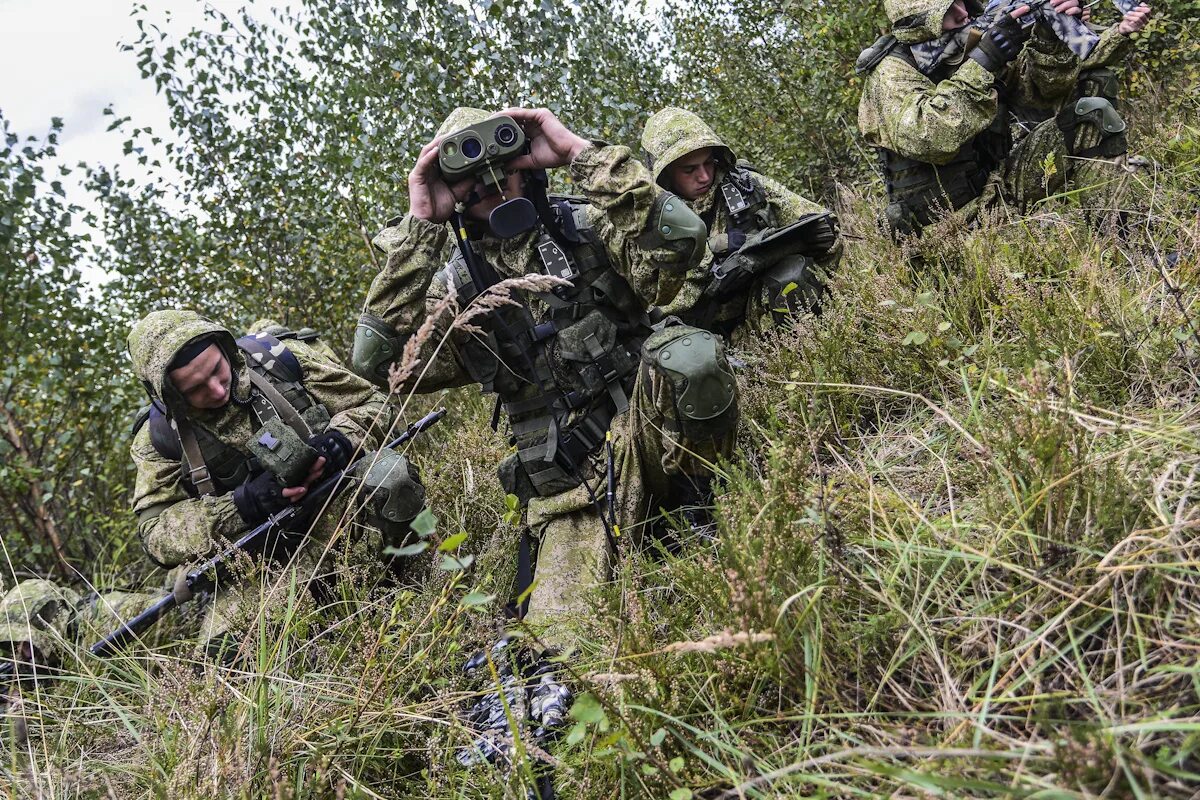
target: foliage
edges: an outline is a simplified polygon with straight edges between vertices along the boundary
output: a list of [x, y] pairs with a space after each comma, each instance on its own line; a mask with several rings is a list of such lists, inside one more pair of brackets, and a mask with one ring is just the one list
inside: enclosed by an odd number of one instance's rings
[[120, 446], [133, 402], [120, 368], [123, 350], [121, 313], [89, 292], [82, 273], [90, 237], [78, 229], [95, 223], [83, 209], [66, 199], [64, 185], [71, 171], [54, 163], [62, 122], [56, 118], [44, 139], [20, 138], [0, 115], [0, 335], [5, 354], [0, 380], [0, 522], [9, 563], [38, 571], [55, 570], [74, 579], [72, 564], [95, 559], [108, 542], [126, 538], [127, 516], [120, 510], [130, 475], [125, 451]]

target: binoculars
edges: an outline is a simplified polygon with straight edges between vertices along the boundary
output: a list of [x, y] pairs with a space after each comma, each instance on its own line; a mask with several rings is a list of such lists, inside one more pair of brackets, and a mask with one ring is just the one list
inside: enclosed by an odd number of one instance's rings
[[446, 136], [439, 146], [438, 164], [443, 177], [451, 183], [471, 177], [480, 177], [487, 188], [494, 189], [504, 178], [503, 164], [526, 152], [527, 144], [524, 132], [510, 116], [497, 116], [454, 132]]

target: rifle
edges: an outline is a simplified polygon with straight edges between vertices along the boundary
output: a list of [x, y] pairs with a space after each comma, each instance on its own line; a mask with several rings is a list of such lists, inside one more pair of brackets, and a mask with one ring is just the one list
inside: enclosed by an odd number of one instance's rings
[[829, 212], [817, 212], [804, 215], [794, 223], [778, 228], [767, 229], [753, 235], [737, 250], [712, 268], [711, 280], [704, 292], [704, 297], [713, 300], [724, 299], [741, 291], [756, 277], [788, 256], [795, 255], [814, 257], [825, 253], [833, 243], [836, 237]]
[[[1008, 15], [1021, 6], [1029, 6], [1030, 11], [1018, 19], [1031, 25], [1036, 19], [1045, 22], [1062, 42], [1081, 60], [1086, 59], [1099, 42], [1099, 36], [1079, 17], [1059, 13], [1049, 6], [1048, 0], [1029, 0], [1025, 3], [1018, 0], [992, 0], [986, 9], [972, 24], [965, 48], [967, 52], [974, 48], [991, 25], [1004, 15]], [[1114, 0], [1114, 4], [1123, 14], [1136, 6], [1135, 0]]]
[[[238, 552], [253, 556], [269, 554], [274, 550], [280, 535], [290, 533], [289, 525], [308, 518], [309, 512], [318, 511], [326, 499], [339, 493], [353, 481], [342, 480], [360, 464], [374, 456], [369, 452], [324, 480], [308, 492], [304, 501], [284, 509], [242, 536], [230, 546], [183, 575], [174, 589], [140, 614], [126, 622], [89, 648], [90, 653], [100, 658], [111, 655], [152, 626], [167, 613], [191, 599], [196, 593], [212, 589], [219, 578], [229, 576], [228, 564]], [[390, 450], [401, 446], [439, 421], [447, 413], [444, 408], [429, 413], [409, 426], [403, 433], [384, 448]], [[0, 686], [9, 681], [17, 669], [12, 660], [0, 664]]]

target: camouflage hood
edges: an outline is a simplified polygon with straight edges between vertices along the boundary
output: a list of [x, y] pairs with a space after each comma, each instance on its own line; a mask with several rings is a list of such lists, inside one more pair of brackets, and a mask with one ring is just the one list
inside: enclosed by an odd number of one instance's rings
[[248, 400], [250, 387], [245, 360], [228, 330], [190, 310], [154, 311], [133, 326], [127, 338], [127, 346], [135, 373], [153, 399], [161, 400], [173, 415], [186, 413], [187, 406], [171, 384], [167, 376], [167, 367], [179, 350], [192, 341], [202, 337], [212, 337], [230, 361], [233, 373], [232, 397], [235, 401], [244, 402]]
[[42, 655], [57, 663], [61, 663], [74, 636], [79, 594], [70, 588], [60, 587], [49, 581], [34, 579], [24, 581], [7, 593], [0, 602], [0, 643], [10, 646], [26, 641], [30, 642]]
[[714, 148], [716, 157], [724, 169], [730, 169], [736, 162], [735, 154], [697, 114], [669, 106], [657, 112], [647, 120], [641, 138], [641, 144], [654, 180], [660, 187], [670, 190], [660, 179], [664, 170], [676, 160], [697, 150], [710, 147]]
[[943, 36], [942, 21], [954, 0], [885, 0], [884, 6], [886, 14], [892, 26], [892, 33], [897, 40], [905, 44], [913, 44], [932, 40]]
[[457, 107], [449, 114], [438, 129], [435, 136], [440, 137], [486, 120], [492, 115], [486, 111], [471, 107]]

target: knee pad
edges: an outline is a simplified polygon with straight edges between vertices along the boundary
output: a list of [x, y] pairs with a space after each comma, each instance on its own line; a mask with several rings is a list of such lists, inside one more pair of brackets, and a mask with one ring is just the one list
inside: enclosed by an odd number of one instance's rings
[[[1086, 158], [1112, 158], [1124, 154], [1127, 149], [1126, 125], [1110, 101], [1104, 97], [1088, 96], [1079, 98], [1065, 106], [1057, 117], [1057, 125], [1063, 133], [1068, 155]], [[1092, 146], [1082, 147], [1079, 140], [1080, 128], [1090, 127], [1098, 133], [1098, 142]]]
[[638, 243], [644, 249], [657, 255], [656, 261], [661, 269], [674, 273], [682, 273], [698, 264], [705, 255], [708, 233], [706, 224], [682, 199], [668, 192], [661, 192], [656, 199], [650, 215], [650, 227], [638, 237]]
[[403, 337], [380, 318], [365, 312], [360, 317], [355, 334], [351, 359], [351, 366], [355, 373], [377, 385], [386, 388], [388, 383], [389, 370], [391, 363], [400, 358], [407, 337]]
[[671, 385], [675, 418], [686, 437], [711, 438], [727, 431], [737, 423], [736, 383], [724, 351], [724, 345], [715, 334], [688, 326], [673, 326], [653, 333], [643, 346], [643, 364]]
[[382, 450], [378, 454], [364, 457], [355, 473], [362, 482], [359, 492], [362, 499], [368, 503], [368, 521], [381, 530], [386, 545], [400, 546], [408, 535], [410, 522], [424, 509], [426, 492], [416, 469], [403, 455], [391, 450]]

